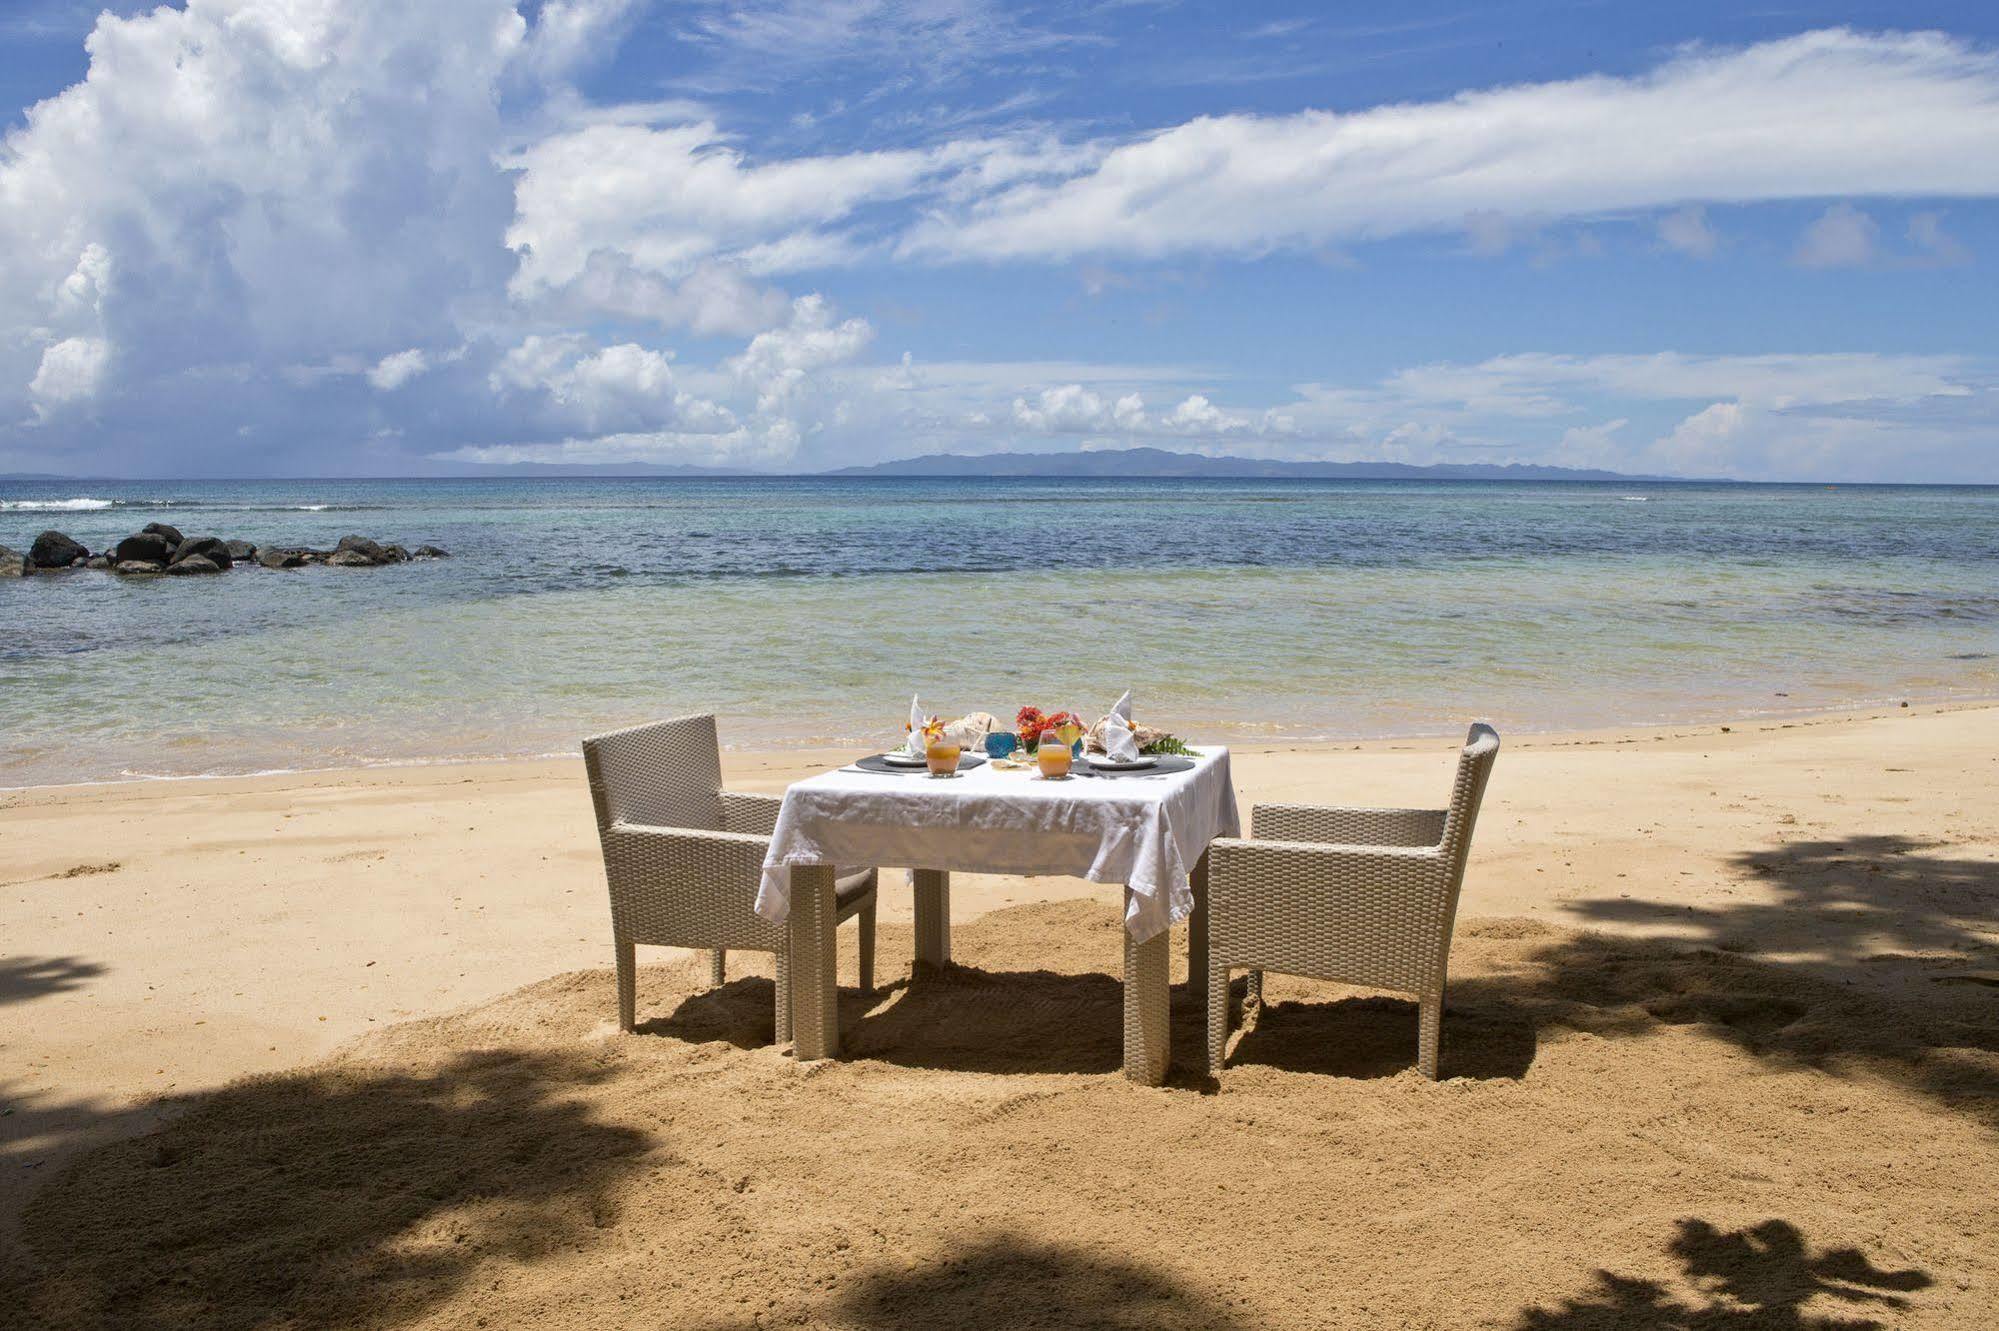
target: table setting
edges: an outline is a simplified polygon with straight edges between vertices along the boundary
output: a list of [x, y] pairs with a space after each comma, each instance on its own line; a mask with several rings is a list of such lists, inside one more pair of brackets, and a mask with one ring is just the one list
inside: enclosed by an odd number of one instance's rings
[[1155, 1085], [1165, 1072], [1167, 937], [1173, 923], [1191, 920], [1189, 950], [1204, 949], [1205, 853], [1211, 840], [1241, 830], [1225, 746], [1189, 745], [1167, 731], [1135, 722], [1129, 689], [1093, 725], [1073, 709], [1018, 708], [1011, 728], [984, 711], [945, 721], [912, 696], [902, 744], [795, 783], [785, 792], [773, 827], [755, 906], [757, 913], [791, 929], [797, 1056], [831, 1057], [839, 1046], [830, 967], [833, 865], [908, 869], [914, 896], [918, 968], [949, 964], [949, 873], [1073, 876], [1124, 887], [1126, 934], [1126, 1071], [1133, 1079]]

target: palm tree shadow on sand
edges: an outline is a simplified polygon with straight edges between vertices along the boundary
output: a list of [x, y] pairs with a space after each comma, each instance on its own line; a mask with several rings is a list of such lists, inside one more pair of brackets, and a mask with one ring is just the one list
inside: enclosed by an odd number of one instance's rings
[[611, 1186], [657, 1144], [646, 1133], [598, 1121], [573, 1093], [611, 1074], [585, 1056], [499, 1050], [461, 1053], [426, 1074], [339, 1064], [248, 1080], [195, 1098], [167, 1130], [94, 1149], [34, 1195], [22, 1216], [19, 1251], [0, 1251], [0, 1307], [22, 1310], [28, 1325], [56, 1327], [330, 1328], [413, 1320], [456, 1295], [481, 1261], [497, 1256], [524, 1262], [565, 1250], [607, 1221]]
[[1777, 1065], [1811, 1068], [1834, 1076], [1871, 1075], [1910, 1087], [1999, 1130], [1999, 989], [1951, 981], [1999, 959], [1999, 864], [1925, 854], [1930, 845], [1897, 837], [1855, 837], [1835, 842], [1805, 842], [1735, 856], [1738, 867], [1779, 877], [1777, 899], [1698, 908], [1623, 899], [1581, 900], [1568, 908], [1590, 921], [1669, 928], [1673, 937], [1545, 931], [1550, 941], [1529, 951], [1525, 966], [1452, 984], [1453, 1002], [1504, 999], [1528, 1014], [1537, 1026], [1561, 1026], [1607, 1037], [1647, 1035], [1664, 1027], [1692, 1027]]
[[80, 988], [89, 980], [105, 973], [106, 969], [102, 964], [72, 956], [60, 957], [21, 956], [0, 961], [0, 1005], [26, 1002]]
[[1931, 1287], [1933, 1280], [1923, 1271], [1878, 1269], [1858, 1248], [1812, 1251], [1796, 1226], [1776, 1218], [1742, 1230], [1724, 1231], [1703, 1220], [1682, 1219], [1668, 1250], [1681, 1263], [1683, 1288], [1598, 1270], [1592, 1291], [1563, 1301], [1555, 1308], [1528, 1308], [1515, 1323], [1515, 1331], [1871, 1331], [1885, 1324], [1870, 1316], [1814, 1315], [1804, 1306], [1813, 1300], [1852, 1307], [1898, 1311], [1909, 1306], [1908, 1294]]
[[[1246, 1331], [1259, 1322], [1242, 1314], [1208, 1288], [1199, 1288], [1165, 1273], [1096, 1251], [1087, 1252], [1001, 1235], [976, 1239], [961, 1250], [949, 1251], [912, 1263], [909, 1269], [868, 1271], [838, 1297], [798, 1313], [799, 1324], [849, 1331], [956, 1331], [960, 1328], [1058, 1328], [1064, 1331]], [[742, 1324], [724, 1323], [710, 1331], [738, 1331]]]

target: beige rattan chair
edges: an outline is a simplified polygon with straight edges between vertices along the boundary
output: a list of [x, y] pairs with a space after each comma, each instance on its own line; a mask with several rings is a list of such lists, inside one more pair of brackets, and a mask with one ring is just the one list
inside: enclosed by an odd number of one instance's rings
[[[723, 984], [727, 949], [774, 952], [776, 969], [776, 1041], [783, 1044], [792, 1038], [787, 929], [756, 914], [753, 907], [780, 797], [722, 791], [715, 718], [700, 714], [590, 737], [582, 745], [599, 829], [611, 901], [621, 1027], [629, 1032], [635, 1025], [635, 944], [711, 949], [711, 983]], [[877, 874], [873, 868], [836, 872], [837, 920], [860, 916], [860, 988], [872, 991]]]
[[1211, 1075], [1222, 1071], [1229, 1030], [1230, 969], [1249, 968], [1251, 997], [1260, 1002], [1263, 969], [1412, 994], [1419, 1002], [1418, 1069], [1435, 1080], [1449, 947], [1473, 828], [1500, 741], [1496, 731], [1482, 723], [1472, 725], [1460, 757], [1449, 809], [1416, 810], [1264, 805], [1253, 810], [1252, 839], [1217, 839], [1210, 847], [1208, 986], [1208, 1062]]

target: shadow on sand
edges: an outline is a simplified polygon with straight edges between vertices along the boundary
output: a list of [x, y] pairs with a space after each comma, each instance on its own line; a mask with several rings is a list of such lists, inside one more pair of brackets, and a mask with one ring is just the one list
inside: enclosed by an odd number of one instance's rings
[[22, 1217], [22, 1251], [0, 1271], [0, 1307], [23, 1310], [28, 1325], [55, 1327], [326, 1328], [412, 1319], [455, 1295], [479, 1260], [496, 1255], [524, 1261], [565, 1249], [605, 1220], [609, 1183], [654, 1144], [640, 1131], [598, 1123], [570, 1094], [608, 1074], [581, 1056], [500, 1052], [461, 1053], [429, 1076], [342, 1065], [250, 1080], [188, 1100], [186, 1112], [165, 1131], [92, 1150], [31, 1200]]
[[[799, 1324], [850, 1331], [898, 1331], [929, 1328], [952, 1331], [962, 1328], [1057, 1328], [1067, 1331], [1242, 1331], [1259, 1323], [1241, 1314], [1209, 1289], [1196, 1288], [1165, 1273], [1105, 1254], [1040, 1244], [1010, 1235], [977, 1239], [964, 1249], [911, 1263], [911, 1270], [865, 1272], [837, 1300], [799, 1313]], [[720, 1324], [712, 1331], [734, 1331], [745, 1323]]]
[[1702, 1220], [1682, 1219], [1667, 1251], [1681, 1264], [1683, 1289], [1599, 1270], [1592, 1290], [1552, 1308], [1530, 1308], [1516, 1321], [1516, 1331], [1870, 1331], [1885, 1324], [1871, 1317], [1821, 1316], [1806, 1313], [1805, 1304], [1814, 1298], [1859, 1309], [1901, 1310], [1909, 1304], [1906, 1294], [1930, 1287], [1934, 1280], [1921, 1270], [1883, 1270], [1856, 1248], [1840, 1248], [1813, 1252], [1796, 1226], [1776, 1218], [1742, 1230], [1723, 1231]]
[[45, 957], [23, 956], [0, 960], [0, 1005], [25, 1002], [81, 988], [86, 981], [105, 973], [104, 965], [74, 957]]

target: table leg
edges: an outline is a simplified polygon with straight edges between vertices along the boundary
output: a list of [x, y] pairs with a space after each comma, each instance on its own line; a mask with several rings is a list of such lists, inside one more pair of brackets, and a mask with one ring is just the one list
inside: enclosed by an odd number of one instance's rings
[[839, 1049], [836, 973], [836, 910], [834, 868], [826, 865], [801, 865], [790, 868], [791, 899], [788, 923], [793, 1046], [794, 1058], [812, 1060], [837, 1057]]
[[1188, 972], [1190, 992], [1201, 993], [1206, 985], [1209, 953], [1209, 858], [1205, 849], [1189, 879], [1194, 903], [1188, 922]]
[[943, 870], [916, 869], [912, 871], [914, 895], [915, 958], [917, 962], [939, 967], [948, 965], [950, 958], [950, 873]]
[[[1145, 942], [1136, 942], [1127, 930], [1124, 941], [1124, 1071], [1127, 1078], [1144, 1085], [1157, 1085], [1164, 1081], [1170, 1054], [1170, 999], [1168, 983], [1170, 966], [1170, 930], [1163, 930]], [[1131, 893], [1126, 889], [1126, 906], [1129, 911]]]

